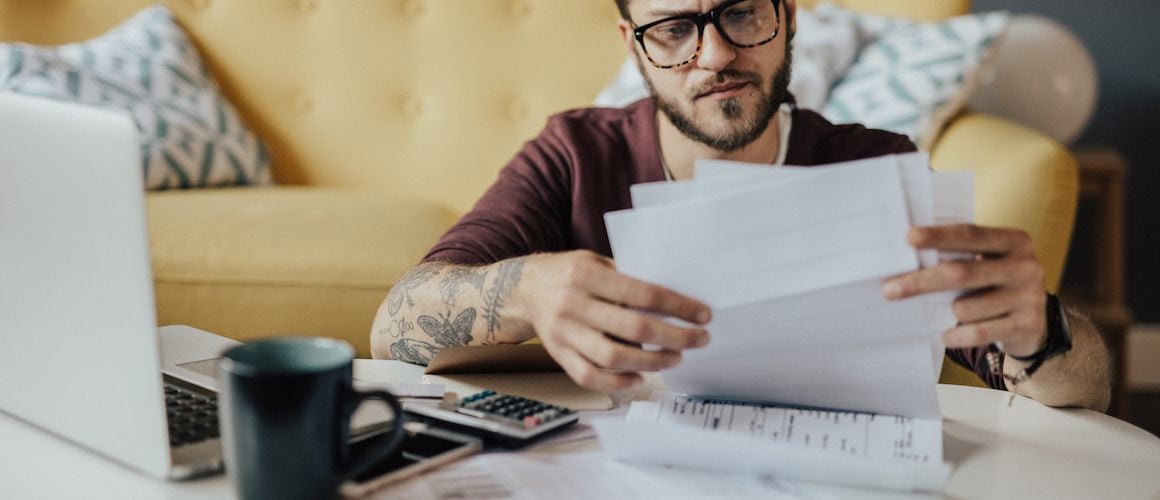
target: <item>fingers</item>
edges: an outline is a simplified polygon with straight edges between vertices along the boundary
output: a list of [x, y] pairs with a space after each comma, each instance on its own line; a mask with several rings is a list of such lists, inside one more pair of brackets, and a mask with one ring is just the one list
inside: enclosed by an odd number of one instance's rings
[[1002, 333], [1010, 330], [1013, 325], [1013, 320], [1007, 316], [993, 320], [961, 325], [948, 331], [944, 335], [944, 340], [948, 348], [959, 348], [986, 345], [1001, 340]]
[[1045, 321], [1040, 315], [1018, 312], [1003, 317], [985, 321], [961, 325], [944, 333], [944, 341], [949, 348], [980, 346], [1002, 341], [1005, 352], [1016, 355], [1028, 355], [1035, 351], [1041, 343], [1046, 331]]
[[682, 359], [679, 353], [668, 351], [652, 352], [614, 341], [602, 333], [576, 323], [560, 323], [557, 329], [544, 337], [545, 346], [553, 357], [578, 384], [591, 389], [607, 391], [627, 388], [643, 380], [638, 371], [655, 371], [675, 366]]
[[553, 357], [564, 369], [567, 374], [578, 384], [586, 388], [599, 391], [610, 391], [626, 389], [644, 381], [639, 373], [607, 371], [599, 369], [577, 352], [569, 348], [563, 348], [552, 352]]
[[597, 367], [607, 369], [633, 371], [657, 371], [675, 366], [681, 359], [680, 354], [674, 351], [645, 351], [639, 347], [615, 341], [603, 333], [588, 326], [577, 322], [567, 321], [560, 324], [560, 331], [551, 332], [557, 343], [575, 350]]
[[592, 332], [598, 335], [576, 350], [598, 367], [615, 370], [640, 371], [658, 371], [674, 367], [681, 361], [681, 354], [673, 351], [646, 351], [638, 347], [617, 342], [598, 332]]
[[961, 323], [968, 323], [979, 322], [1004, 316], [1018, 310], [1026, 309], [1032, 311], [1044, 310], [1046, 299], [1045, 295], [1030, 289], [998, 289], [963, 296], [954, 302], [953, 307], [955, 315]]
[[700, 302], [657, 285], [651, 284], [622, 275], [610, 268], [603, 272], [592, 273], [587, 284], [593, 295], [611, 303], [623, 304], [629, 307], [668, 315], [696, 324], [707, 324], [711, 318], [711, 312], [708, 306]]
[[656, 345], [669, 350], [677, 351], [689, 348], [703, 347], [709, 343], [709, 335], [704, 329], [679, 327], [639, 312], [627, 309], [600, 300], [588, 299], [578, 306], [578, 312], [587, 324], [597, 331], [606, 332], [619, 338], [632, 342]]
[[882, 287], [882, 292], [888, 299], [896, 300], [932, 292], [1000, 287], [1013, 283], [1021, 283], [1036, 281], [1036, 285], [1042, 288], [1042, 267], [1032, 256], [1023, 258], [974, 261], [961, 261], [945, 262], [931, 268], [923, 269], [887, 280]]
[[908, 243], [919, 249], [932, 249], [948, 251], [961, 251], [986, 254], [1012, 254], [1029, 255], [1033, 254], [1033, 243], [1029, 235], [1022, 230], [980, 227], [972, 224], [951, 225], [914, 228], [908, 233]]

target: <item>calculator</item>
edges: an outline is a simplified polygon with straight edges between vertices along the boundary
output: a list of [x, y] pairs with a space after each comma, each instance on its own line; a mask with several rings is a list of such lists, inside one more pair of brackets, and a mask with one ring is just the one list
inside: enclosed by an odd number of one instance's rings
[[436, 426], [481, 437], [486, 444], [511, 448], [520, 448], [544, 436], [574, 424], [579, 421], [579, 415], [570, 409], [526, 398], [486, 390], [457, 400], [445, 401], [438, 405], [411, 403], [403, 405], [408, 417]]

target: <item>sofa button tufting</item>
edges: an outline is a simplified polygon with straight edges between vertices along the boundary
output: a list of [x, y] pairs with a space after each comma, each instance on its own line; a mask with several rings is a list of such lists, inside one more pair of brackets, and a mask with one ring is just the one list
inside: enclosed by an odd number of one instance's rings
[[309, 95], [305, 94], [300, 94], [294, 99], [293, 104], [294, 108], [299, 111], [304, 113], [312, 110], [314, 106], [314, 101]]
[[524, 0], [512, 0], [509, 7], [509, 11], [512, 16], [519, 18], [529, 16], [532, 11], [531, 6]]
[[299, 8], [302, 12], [307, 13], [311, 13], [317, 10], [319, 5], [317, 0], [299, 0]]
[[416, 98], [410, 97], [403, 100], [401, 107], [401, 109], [404, 115], [411, 118], [417, 118], [422, 112], [422, 104], [420, 100]]
[[416, 17], [423, 14], [425, 8], [423, 4], [420, 0], [406, 0], [403, 4], [403, 11], [406, 16]]
[[528, 111], [527, 105], [518, 99], [514, 99], [508, 105], [507, 110], [510, 117], [516, 119], [520, 119], [526, 116]]

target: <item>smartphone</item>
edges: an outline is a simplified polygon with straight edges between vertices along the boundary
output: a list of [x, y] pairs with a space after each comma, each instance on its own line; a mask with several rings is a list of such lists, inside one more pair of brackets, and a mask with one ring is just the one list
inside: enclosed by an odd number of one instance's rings
[[[478, 452], [482, 449], [482, 440], [476, 437], [430, 426], [419, 422], [407, 422], [404, 426], [408, 435], [399, 451], [389, 458], [366, 472], [343, 483], [338, 493], [347, 498], [360, 497], [390, 484], [396, 483]], [[352, 454], [358, 453], [368, 447], [385, 445], [388, 436], [385, 432], [360, 437], [351, 441]]]

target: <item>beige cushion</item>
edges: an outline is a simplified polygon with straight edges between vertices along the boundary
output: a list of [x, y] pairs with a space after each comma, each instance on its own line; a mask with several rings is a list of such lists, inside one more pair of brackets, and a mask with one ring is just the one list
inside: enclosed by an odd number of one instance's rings
[[375, 311], [396, 279], [419, 260], [455, 218], [445, 207], [372, 193], [300, 187], [276, 187], [152, 193], [147, 197], [160, 324], [187, 324], [241, 340], [292, 333], [338, 337], [354, 344], [363, 356], [369, 355], [369, 332]]

